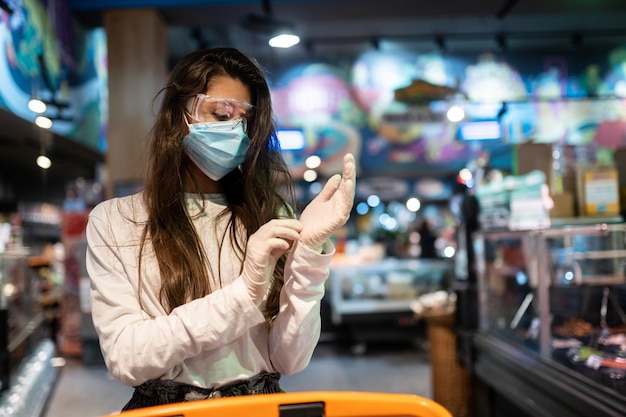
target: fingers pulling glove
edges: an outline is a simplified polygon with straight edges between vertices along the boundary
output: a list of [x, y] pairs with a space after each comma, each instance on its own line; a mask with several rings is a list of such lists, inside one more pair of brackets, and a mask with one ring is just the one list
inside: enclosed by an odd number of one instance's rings
[[354, 156], [346, 153], [343, 160], [343, 175], [337, 174], [329, 179], [320, 193], [304, 209], [300, 217], [303, 228], [300, 237], [300, 242], [313, 250], [319, 250], [323, 244], [332, 234], [346, 223], [349, 218], [354, 202], [356, 179], [356, 166]]
[[245, 283], [251, 298], [257, 303], [262, 300], [266, 292], [275, 267], [278, 260], [292, 245], [299, 237], [299, 233], [302, 227], [300, 221], [293, 219], [274, 219], [263, 225], [253, 234], [250, 237], [247, 243], [245, 258], [243, 264], [242, 277]]

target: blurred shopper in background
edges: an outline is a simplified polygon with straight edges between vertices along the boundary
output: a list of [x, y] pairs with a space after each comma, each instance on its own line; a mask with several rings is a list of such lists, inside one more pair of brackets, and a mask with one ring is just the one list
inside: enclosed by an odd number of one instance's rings
[[437, 235], [435, 233], [431, 224], [428, 219], [424, 219], [421, 224], [418, 230], [420, 237], [419, 243], [421, 252], [420, 253], [420, 258], [438, 258], [436, 246]]

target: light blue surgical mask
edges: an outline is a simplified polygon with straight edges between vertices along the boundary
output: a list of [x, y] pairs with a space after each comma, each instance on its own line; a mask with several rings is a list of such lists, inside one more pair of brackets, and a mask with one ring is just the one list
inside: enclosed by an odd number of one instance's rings
[[247, 149], [250, 141], [246, 133], [246, 123], [244, 119], [237, 119], [228, 121], [195, 123], [189, 124], [189, 134], [183, 138], [183, 145], [186, 153], [193, 162], [210, 178], [217, 181], [229, 173], [244, 162]]

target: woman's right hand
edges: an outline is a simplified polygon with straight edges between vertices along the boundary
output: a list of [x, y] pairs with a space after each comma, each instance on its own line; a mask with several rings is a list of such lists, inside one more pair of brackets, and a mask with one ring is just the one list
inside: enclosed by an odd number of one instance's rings
[[265, 295], [272, 275], [278, 259], [291, 247], [294, 242], [298, 240], [302, 225], [300, 221], [293, 219], [273, 219], [259, 228], [255, 233], [251, 235], [247, 243], [242, 275], [250, 296], [257, 303], [261, 301]]

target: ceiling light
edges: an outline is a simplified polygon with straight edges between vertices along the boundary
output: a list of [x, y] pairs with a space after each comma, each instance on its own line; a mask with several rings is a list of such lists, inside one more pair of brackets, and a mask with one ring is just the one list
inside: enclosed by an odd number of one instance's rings
[[312, 182], [316, 180], [318, 176], [317, 172], [314, 170], [309, 169], [303, 172], [303, 179], [307, 182]]
[[31, 99], [28, 103], [28, 107], [31, 111], [35, 113], [40, 114], [45, 112], [47, 107], [45, 103], [41, 100], [37, 99]]
[[278, 48], [289, 48], [299, 43], [301, 38], [295, 34], [283, 32], [273, 36], [268, 42], [271, 47]]
[[270, 38], [268, 42], [271, 47], [278, 48], [290, 48], [300, 42], [300, 37], [295, 34], [294, 26], [291, 22], [276, 19], [273, 15], [271, 0], [262, 0], [263, 15], [253, 14], [246, 15], [241, 21], [243, 27], [266, 37]]
[[36, 162], [39, 167], [43, 169], [49, 169], [51, 166], [51, 161], [48, 157], [44, 155], [41, 155], [37, 157]]
[[52, 126], [52, 120], [49, 118], [45, 116], [37, 116], [35, 119], [35, 124], [41, 128], [46, 129], [50, 129]]
[[414, 197], [410, 197], [406, 202], [406, 206], [409, 211], [414, 212], [418, 212], [421, 207], [421, 203], [419, 199]]
[[454, 105], [448, 110], [447, 115], [448, 120], [452, 122], [458, 122], [462, 120], [465, 116], [465, 112], [464, 112], [463, 108], [457, 105]]
[[314, 169], [318, 168], [321, 164], [321, 159], [319, 156], [315, 155], [310, 155], [312, 156], [307, 157], [305, 161], [305, 166], [310, 169]]

